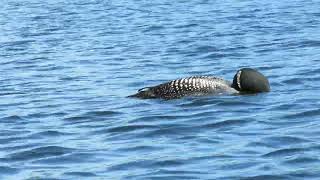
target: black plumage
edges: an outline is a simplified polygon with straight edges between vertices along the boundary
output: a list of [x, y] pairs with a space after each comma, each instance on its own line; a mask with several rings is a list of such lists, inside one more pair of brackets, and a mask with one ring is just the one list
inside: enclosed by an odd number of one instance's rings
[[137, 94], [132, 95], [129, 97], [148, 98], [156, 98], [173, 99], [182, 97], [187, 96], [199, 96], [223, 92], [227, 90], [237, 92], [230, 87], [231, 83], [220, 78], [207, 76], [191, 76], [193, 77], [184, 78], [175, 80], [151, 87], [147, 87], [139, 90]]
[[268, 79], [262, 74], [256, 70], [249, 68], [243, 68], [238, 70], [233, 79], [232, 83], [221, 78], [209, 76], [194, 76], [186, 78], [179, 79], [171, 81], [156, 86], [141, 88], [137, 93], [127, 97], [135, 97], [144, 99], [157, 98], [170, 99], [174, 99], [183, 97], [188, 96], [201, 96], [219, 94], [253, 93], [268, 92], [270, 91], [270, 87]]

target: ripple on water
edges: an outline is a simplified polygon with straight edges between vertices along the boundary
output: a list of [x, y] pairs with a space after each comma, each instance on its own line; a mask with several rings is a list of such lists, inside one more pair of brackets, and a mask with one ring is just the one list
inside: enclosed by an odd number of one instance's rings
[[297, 145], [306, 143], [310, 143], [311, 141], [307, 139], [297, 137], [289, 136], [273, 136], [271, 137], [267, 137], [262, 139], [262, 142], [264, 142], [270, 145], [270, 146], [277, 147], [281, 147], [285, 145], [289, 146], [290, 145]]
[[70, 123], [76, 123], [81, 122], [94, 121], [100, 118], [106, 118], [111, 117], [122, 114], [122, 113], [115, 111], [91, 111], [89, 112], [83, 113], [79, 115], [76, 115], [69, 117], [64, 118], [64, 120]]
[[150, 115], [148, 116], [144, 116], [136, 118], [130, 122], [135, 123], [143, 123], [154, 122], [169, 121], [173, 121], [179, 119], [179, 117], [182, 117], [178, 115], [177, 116], [171, 115], [173, 116], [169, 115], [170, 116], [166, 115]]
[[292, 119], [294, 119], [303, 118], [303, 119], [311, 117], [318, 117], [320, 114], [320, 109], [314, 109], [312, 110], [305, 110], [302, 112], [297, 112], [290, 114], [284, 115], [283, 118]]
[[20, 170], [18, 168], [14, 168], [6, 166], [0, 166], [0, 177], [3, 175], [12, 175], [18, 173]]
[[64, 173], [64, 175], [74, 177], [72, 178], [76, 177], [83, 178], [98, 177], [97, 176], [95, 173], [89, 172], [79, 172], [74, 171], [70, 172]]
[[299, 155], [301, 153], [303, 153], [308, 150], [305, 149], [303, 148], [283, 148], [285, 149], [281, 149], [273, 151], [272, 151], [261, 156], [266, 157], [284, 157], [288, 156]]
[[49, 131], [44, 131], [36, 133], [34, 133], [28, 136], [27, 138], [30, 139], [37, 139], [46, 138], [44, 139], [51, 137], [62, 137], [71, 136], [75, 133], [69, 133], [53, 130], [47, 130]]
[[129, 132], [134, 131], [140, 130], [151, 129], [156, 129], [157, 127], [158, 126], [148, 125], [126, 125], [128, 126], [121, 125], [123, 126], [115, 127], [108, 129], [108, 132], [115, 133]]
[[206, 172], [201, 172], [194, 170], [176, 170], [162, 169], [158, 169], [160, 170], [148, 172], [142, 175], [130, 175], [126, 176], [126, 178], [131, 179], [179, 179], [183, 180], [186, 179], [202, 179], [201, 177], [204, 175], [209, 174]]
[[113, 116], [122, 114], [121, 112], [115, 111], [111, 111], [102, 110], [98, 111], [91, 111], [84, 114], [84, 116], [99, 116], [97, 117], [102, 116]]
[[314, 156], [312, 157], [298, 156], [300, 157], [294, 157], [284, 161], [284, 163], [285, 163], [289, 166], [306, 166], [304, 167], [308, 166], [312, 167], [318, 163], [319, 162], [319, 158]]
[[205, 124], [199, 127], [199, 129], [211, 129], [209, 130], [216, 129], [228, 129], [233, 128], [240, 127], [250, 122], [253, 122], [249, 120], [224, 120], [222, 121], [216, 122]]
[[43, 164], [49, 164], [53, 165], [62, 164], [60, 165], [68, 164], [87, 163], [96, 163], [102, 160], [104, 160], [96, 157], [96, 154], [88, 152], [75, 152], [75, 150], [62, 154], [55, 155], [49, 156], [45, 158], [38, 159], [33, 161], [34, 163]]
[[9, 116], [3, 117], [0, 119], [2, 122], [11, 123], [16, 123], [20, 121], [24, 121], [24, 118], [20, 117], [22, 116], [15, 115], [11, 115]]
[[8, 155], [6, 158], [9, 161], [22, 161], [35, 160], [39, 159], [44, 158], [55, 156], [60, 156], [73, 152], [75, 149], [61, 147], [59, 146], [46, 146], [44, 147], [40, 147], [29, 150], [24, 151], [20, 152], [16, 152]]
[[118, 148], [117, 151], [122, 152], [130, 152], [134, 153], [132, 152], [141, 153], [147, 153], [154, 152], [164, 149], [164, 148], [160, 146], [150, 145], [133, 145], [133, 146]]
[[281, 180], [285, 180], [290, 178], [290, 176], [284, 175], [258, 175], [256, 176], [251, 176], [243, 178], [239, 178], [242, 180], [252, 180], [267, 179], [274, 179]]

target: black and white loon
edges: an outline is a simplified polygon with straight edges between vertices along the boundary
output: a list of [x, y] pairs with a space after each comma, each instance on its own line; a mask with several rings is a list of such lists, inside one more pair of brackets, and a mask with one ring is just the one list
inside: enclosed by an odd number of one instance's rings
[[228, 81], [221, 78], [209, 76], [193, 76], [186, 78], [179, 79], [171, 81], [155, 86], [151, 87], [147, 87], [140, 89], [137, 93], [127, 97], [135, 97], [145, 99], [157, 98], [170, 99], [174, 99], [183, 97], [188, 96], [202, 96], [220, 94], [232, 94], [247, 93], [251, 93], [270, 92], [270, 86], [267, 78], [262, 74], [256, 70], [249, 68], [243, 68], [238, 70], [233, 79], [232, 83]]

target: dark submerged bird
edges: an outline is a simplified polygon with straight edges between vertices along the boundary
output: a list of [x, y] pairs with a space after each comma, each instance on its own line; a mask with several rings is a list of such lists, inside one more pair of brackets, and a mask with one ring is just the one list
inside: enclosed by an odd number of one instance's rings
[[267, 78], [262, 74], [256, 70], [249, 68], [243, 68], [238, 70], [233, 79], [232, 83], [226, 80], [217, 77], [207, 76], [193, 76], [186, 78], [179, 79], [171, 81], [155, 86], [151, 87], [147, 87], [140, 89], [137, 93], [127, 97], [134, 97], [144, 99], [158, 98], [169, 99], [174, 99], [183, 97], [188, 96], [203, 96], [221, 94], [234, 94], [251, 93], [270, 92], [270, 86]]

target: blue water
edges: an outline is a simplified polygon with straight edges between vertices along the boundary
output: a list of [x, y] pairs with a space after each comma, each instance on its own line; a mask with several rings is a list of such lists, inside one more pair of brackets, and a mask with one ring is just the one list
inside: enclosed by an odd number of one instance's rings
[[[254, 1], [162, 0], [152, 1], [144, 0], [134, 1], [116, 0], [112, 1], [86, 0], [71, 1], [55, 0], [46, 1], [32, 0], [1, 1], [0, 13], [0, 179], [167, 179], [320, 179], [320, 5], [318, 1]], [[257, 69], [268, 77], [272, 87], [272, 92], [254, 95], [198, 97], [167, 101], [161, 100], [141, 100], [125, 98], [141, 88], [192, 75], [212, 75], [231, 80], [236, 71], [242, 67], [251, 67]]]

